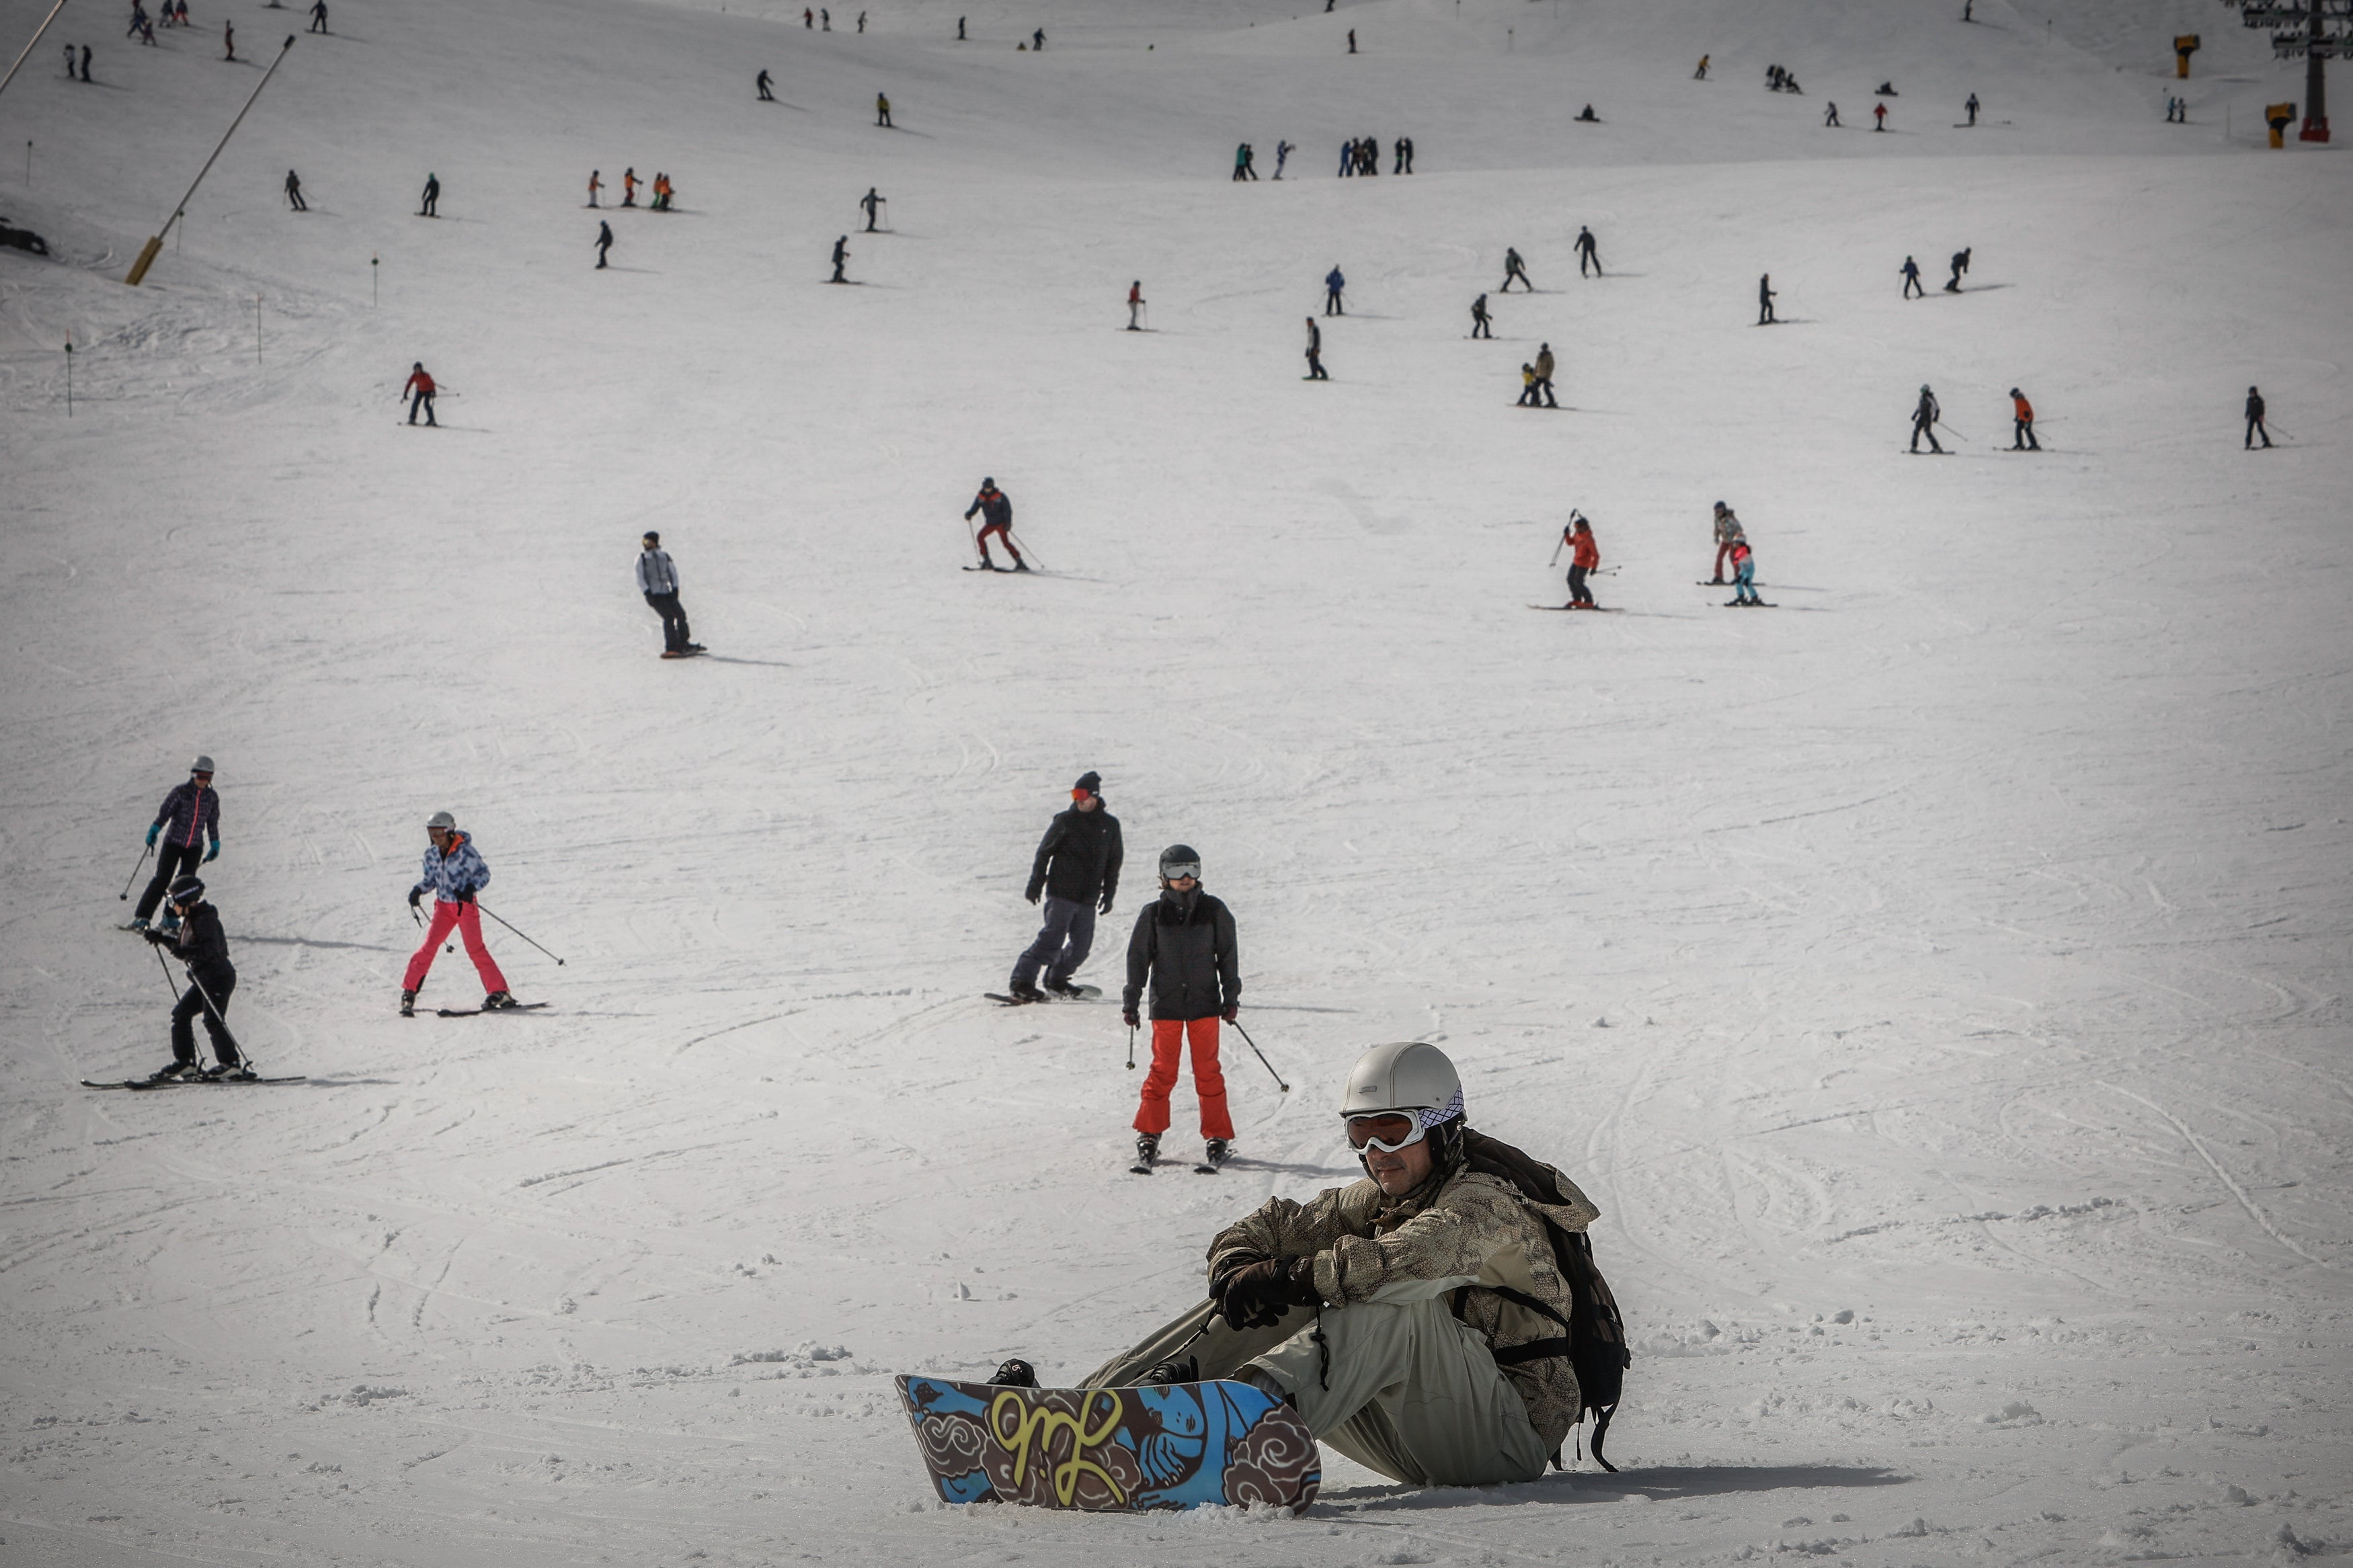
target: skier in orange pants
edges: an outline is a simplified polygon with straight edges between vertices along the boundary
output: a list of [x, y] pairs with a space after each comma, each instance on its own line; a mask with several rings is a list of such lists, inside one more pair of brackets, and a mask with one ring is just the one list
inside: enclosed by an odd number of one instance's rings
[[1200, 889], [1198, 855], [1187, 846], [1173, 845], [1159, 857], [1161, 896], [1141, 912], [1129, 944], [1127, 981], [1123, 998], [1124, 1022], [1135, 1028], [1148, 980], [1152, 1026], [1152, 1066], [1142, 1088], [1136, 1117], [1138, 1170], [1148, 1171], [1171, 1121], [1170, 1097], [1178, 1078], [1180, 1055], [1189, 1044], [1207, 1165], [1213, 1169], [1227, 1158], [1234, 1134], [1219, 1060], [1219, 1022], [1236, 1019], [1240, 991], [1235, 922], [1226, 904]]

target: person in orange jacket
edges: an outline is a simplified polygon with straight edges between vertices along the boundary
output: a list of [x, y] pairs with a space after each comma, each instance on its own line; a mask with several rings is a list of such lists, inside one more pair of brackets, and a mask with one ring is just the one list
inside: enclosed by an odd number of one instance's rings
[[2013, 450], [2041, 450], [2033, 430], [2034, 415], [2031, 403], [2018, 387], [2014, 387], [2009, 390], [2014, 405], [2014, 433]]
[[1580, 514], [1572, 512], [1573, 521], [1564, 538], [1572, 548], [1572, 563], [1567, 575], [1571, 606], [1577, 608], [1598, 608], [1587, 586], [1588, 574], [1600, 565], [1598, 544], [1588, 520]]
[[625, 169], [624, 183], [625, 193], [623, 205], [627, 207], [635, 207], [634, 192], [639, 183], [632, 166]]
[[413, 364], [413, 373], [404, 388], [404, 394], [409, 395], [411, 400], [407, 423], [414, 426], [420, 407], [429, 426], [438, 426], [434, 413], [434, 401], [437, 391], [436, 384], [419, 361]]

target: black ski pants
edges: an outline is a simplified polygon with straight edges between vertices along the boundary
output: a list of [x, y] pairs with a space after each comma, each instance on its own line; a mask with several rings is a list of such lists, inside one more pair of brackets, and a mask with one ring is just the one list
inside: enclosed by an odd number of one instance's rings
[[1327, 289], [1327, 297], [1324, 313], [1328, 316], [1345, 314], [1341, 293], [1338, 289]]
[[1571, 603], [1588, 605], [1594, 603], [1587, 586], [1588, 568], [1581, 565], [1571, 565], [1567, 578]]
[[648, 592], [644, 595], [648, 603], [661, 616], [666, 652], [685, 652], [691, 639], [689, 624], [678, 594], [673, 591], [660, 594]]
[[195, 873], [203, 859], [204, 848], [201, 844], [186, 845], [166, 842], [158, 850], [155, 875], [142, 894], [133, 911], [137, 919], [147, 920], [153, 916], [172, 882], [180, 875]]
[[407, 423], [415, 425], [418, 411], [422, 409], [428, 426], [438, 425], [434, 414], [434, 403], [433, 395], [419, 391], [413, 395]]
[[1915, 421], [1910, 450], [1916, 453], [1919, 440], [1925, 436], [1928, 440], [1933, 451], [1941, 454], [1942, 448], [1936, 437], [1930, 423], [1926, 421]]
[[1321, 363], [1320, 355], [1317, 352], [1311, 350], [1306, 355], [1310, 368], [1308, 379], [1329, 380], [1328, 376]]
[[193, 1020], [202, 1016], [216, 1061], [227, 1067], [237, 1066], [241, 1058], [222, 1016], [235, 989], [237, 978], [233, 971], [206, 976], [200, 983], [192, 979], [171, 1015], [171, 1045], [176, 1062], [191, 1065], [195, 1059]]
[[1471, 336], [1474, 339], [1484, 337], [1492, 340], [1492, 332], [1490, 320], [1487, 316], [1473, 316], [1474, 327]]
[[1925, 298], [1925, 289], [1916, 274], [1906, 275], [1904, 291], [1904, 298], [1919, 297]]
[[2039, 442], [2035, 437], [2031, 420], [2014, 419], [2014, 434], [2013, 449], [2022, 449], [2040, 450]]
[[1598, 252], [1588, 248], [1580, 248], [1579, 253], [1580, 277], [1586, 276], [1588, 263], [1591, 266], [1592, 275], [1599, 276], [1602, 275], [1602, 268], [1598, 258]]
[[1044, 921], [1034, 942], [1018, 956], [1011, 975], [1011, 988], [1016, 994], [1036, 983], [1041, 966], [1049, 987], [1065, 984], [1091, 953], [1097, 914], [1095, 900], [1075, 900], [1048, 895], [1043, 903]]
[[2269, 448], [2272, 445], [2263, 417], [2257, 416], [2247, 419], [2244, 447], [2252, 450], [2258, 436], [2261, 437], [2263, 446]]

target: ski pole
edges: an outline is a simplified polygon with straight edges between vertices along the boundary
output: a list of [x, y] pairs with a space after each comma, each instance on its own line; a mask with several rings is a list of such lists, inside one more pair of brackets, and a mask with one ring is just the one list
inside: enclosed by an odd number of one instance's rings
[[1043, 561], [1041, 556], [1038, 556], [1034, 549], [1030, 549], [1018, 540], [1018, 535], [1008, 527], [1007, 531], [1008, 539], [1016, 544], [1027, 549], [1029, 553], [1036, 558], [1039, 566], [1048, 570], [1052, 570]]
[[538, 950], [556, 962], [559, 966], [563, 966], [565, 961], [557, 956], [523, 932], [478, 902], [477, 907], [482, 913], [487, 915]]
[[181, 994], [178, 987], [171, 976], [168, 965], [161, 950], [160, 944], [151, 944], [165, 976], [168, 989], [173, 993], [176, 1005]]
[[229, 1029], [220, 1008], [191, 968], [187, 973], [191, 983], [202, 999], [210, 1016], [210, 1020], [218, 1025], [222, 1037], [240, 1060], [244, 1060], [248, 1071], [251, 1070], [251, 1064], [242, 1047]]
[[1966, 441], [1971, 439], [1965, 435], [1944, 422], [1940, 417], [1935, 422], [1958, 439]]
[[1275, 1079], [1282, 1092], [1289, 1093], [1291, 1087], [1282, 1079], [1280, 1074], [1274, 1069], [1238, 1019], [1233, 1022], [1235, 1027]]
[[1129, 1071], [1135, 1068], [1134, 1050], [1136, 1029], [1135, 1026], [1131, 1026], [1130, 1029], [1126, 1067]]
[[137, 878], [146, 860], [153, 853], [153, 845], [144, 848], [122, 890], [118, 896], [120, 901], [127, 900], [131, 887]]

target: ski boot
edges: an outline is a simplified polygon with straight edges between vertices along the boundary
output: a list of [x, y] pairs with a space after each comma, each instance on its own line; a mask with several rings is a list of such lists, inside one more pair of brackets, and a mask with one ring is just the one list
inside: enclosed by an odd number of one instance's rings
[[211, 1067], [200, 1069], [200, 1076], [208, 1081], [224, 1081], [241, 1082], [253, 1080], [257, 1076], [248, 1065], [240, 1060], [218, 1061]]
[[1031, 570], [1025, 560], [1017, 559], [1012, 570], [1017, 573], [1027, 573]]
[[135, 918], [121, 928], [128, 932], [142, 933], [150, 930], [150, 921], [146, 917]]
[[1175, 1357], [1155, 1363], [1137, 1378], [1137, 1386], [1166, 1386], [1199, 1382], [1198, 1361], [1192, 1356]]
[[153, 929], [160, 935], [166, 937], [177, 937], [182, 923], [175, 914], [166, 912]]
[[192, 1071], [194, 1063], [176, 1060], [166, 1065], [150, 1076], [146, 1081], [153, 1083], [164, 1083], [179, 1079]]
[[413, 1016], [417, 993], [413, 990], [404, 989], [401, 994], [398, 1008], [399, 1016], [406, 1017]]
[[484, 1012], [512, 1009], [519, 1005], [508, 991], [503, 989], [487, 994], [481, 1006]]
[[1208, 1139], [1206, 1143], [1204, 1164], [1206, 1168], [1213, 1171], [1222, 1166], [1230, 1156], [1230, 1144], [1226, 1139]]
[[990, 1385], [1035, 1389], [1039, 1386], [1034, 1368], [1026, 1361], [1016, 1358], [1005, 1361], [987, 1381]]

